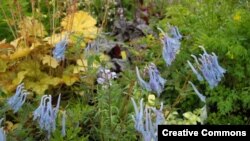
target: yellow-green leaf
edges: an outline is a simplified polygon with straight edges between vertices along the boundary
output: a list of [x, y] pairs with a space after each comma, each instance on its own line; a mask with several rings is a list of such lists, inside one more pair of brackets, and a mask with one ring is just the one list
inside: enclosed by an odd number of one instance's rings
[[27, 71], [20, 71], [19, 73], [18, 71], [17, 78], [16, 78], [11, 82], [15, 85], [17, 85], [21, 83], [25, 77], [25, 75], [29, 72]]
[[7, 67], [7, 63], [5, 61], [1, 60], [0, 61], [0, 72], [5, 72]]
[[52, 57], [48, 55], [45, 55], [42, 59], [42, 63], [45, 64], [46, 64], [51, 67], [54, 68], [55, 68], [59, 65], [55, 58]]
[[75, 76], [63, 75], [62, 80], [63, 78], [63, 82], [68, 86], [69, 86], [73, 85], [77, 80], [78, 82], [78, 77]]
[[96, 37], [97, 33], [97, 27], [95, 26], [96, 22], [97, 21], [86, 12], [82, 11], [79, 11], [71, 14], [70, 14], [63, 19], [61, 23], [61, 27], [62, 26], [64, 30], [71, 32], [80, 33], [86, 39], [94, 39]]

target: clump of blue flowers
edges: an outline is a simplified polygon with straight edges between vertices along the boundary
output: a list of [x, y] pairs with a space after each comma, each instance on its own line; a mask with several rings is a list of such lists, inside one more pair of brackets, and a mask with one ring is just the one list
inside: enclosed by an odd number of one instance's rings
[[[212, 55], [207, 53], [204, 47], [200, 47], [202, 48], [204, 53], [201, 55], [200, 53], [200, 58], [195, 57], [197, 56], [191, 55], [194, 59], [196, 63], [196, 67], [195, 67], [188, 61], [187, 61], [189, 66], [190, 66], [192, 70], [195, 74], [200, 82], [201, 81], [202, 81], [204, 76], [205, 79], [208, 83], [210, 87], [211, 88], [212, 88], [216, 87], [221, 80], [224, 75], [224, 74], [226, 71], [225, 69], [220, 66], [218, 62], [218, 57], [214, 54], [216, 53], [212, 53]], [[198, 68], [201, 72], [203, 76], [202, 78], [201, 74], [197, 71]]]
[[15, 113], [20, 109], [25, 102], [26, 100], [27, 95], [29, 94], [24, 88], [24, 83], [22, 83], [17, 86], [15, 94], [10, 98], [9, 97], [7, 104], [8, 102], [8, 104], [14, 112]]
[[54, 58], [59, 62], [65, 59], [65, 53], [68, 42], [68, 40], [66, 36], [65, 38], [56, 44], [54, 49], [52, 53], [53, 53], [53, 58]]
[[163, 32], [163, 30], [159, 28], [158, 29], [162, 32], [164, 36], [162, 40], [161, 40], [163, 45], [163, 49], [162, 54], [163, 58], [166, 63], [167, 66], [170, 66], [175, 59], [176, 58], [176, 54], [179, 52], [181, 44], [180, 40], [182, 39], [182, 35], [180, 34], [179, 29], [175, 26], [171, 27], [170, 28], [170, 34], [171, 34], [169, 37], [167, 33]]
[[60, 94], [57, 101], [57, 106], [54, 108], [53, 109], [52, 103], [52, 99], [51, 95], [44, 95], [41, 99], [40, 105], [39, 106], [33, 113], [33, 120], [37, 120], [39, 124], [40, 128], [48, 132], [48, 137], [50, 137], [50, 135], [54, 130], [55, 132], [56, 126], [56, 119], [59, 108], [61, 96]]
[[[159, 124], [163, 124], [165, 121], [165, 119], [162, 111], [163, 107], [163, 103], [162, 102], [161, 107], [158, 111], [156, 108], [152, 107], [144, 107], [143, 100], [143, 99], [140, 100], [140, 104], [138, 109], [136, 102], [133, 98], [131, 98], [134, 107], [135, 113], [135, 115], [132, 115], [132, 118], [135, 124], [135, 128], [138, 132], [142, 134], [143, 138], [144, 141], [157, 141], [157, 136], [158, 126]], [[151, 109], [153, 111], [156, 117], [156, 119], [154, 123], [153, 124], [152, 119], [151, 115], [152, 115]]]
[[[4, 130], [2, 126], [0, 129], [0, 141], [6, 141], [6, 135]], [[0, 119], [0, 127], [1, 125], [1, 124], [3, 120], [3, 119], [4, 118]]]
[[148, 69], [149, 78], [149, 82], [146, 82], [141, 78], [140, 73], [138, 67], [136, 67], [136, 73], [138, 81], [141, 87], [142, 87], [148, 91], [151, 91], [156, 93], [158, 97], [159, 97], [162, 92], [163, 92], [166, 81], [165, 79], [160, 76], [160, 73], [154, 63], [152, 63], [148, 66], [147, 71]]

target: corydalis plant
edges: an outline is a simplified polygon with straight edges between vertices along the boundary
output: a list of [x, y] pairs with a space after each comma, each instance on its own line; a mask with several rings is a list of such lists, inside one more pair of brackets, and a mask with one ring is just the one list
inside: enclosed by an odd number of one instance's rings
[[[6, 135], [4, 130], [2, 126], [0, 129], [0, 141], [6, 141]], [[0, 127], [1, 125], [1, 124], [3, 120], [3, 119], [4, 118], [0, 119]]]
[[44, 95], [41, 99], [40, 105], [39, 106], [33, 113], [33, 120], [38, 120], [38, 121], [40, 128], [48, 132], [48, 137], [50, 137], [50, 135], [54, 130], [55, 132], [56, 126], [56, 119], [59, 108], [61, 95], [60, 94], [57, 101], [57, 105], [54, 109], [52, 106], [52, 99], [51, 95]]
[[[196, 67], [194, 67], [190, 61], [187, 61], [189, 66], [190, 66], [192, 70], [195, 74], [200, 82], [201, 81], [202, 81], [204, 76], [205, 79], [208, 83], [210, 87], [211, 88], [212, 88], [216, 87], [221, 80], [221, 79], [226, 71], [225, 69], [220, 66], [218, 62], [218, 57], [214, 54], [216, 53], [208, 54], [205, 49], [205, 48], [200, 46], [200, 48], [202, 48], [204, 53], [201, 55], [200, 53], [200, 58], [195, 57], [197, 56], [191, 55], [194, 59], [196, 63]], [[197, 70], [197, 68], [200, 70], [203, 76], [203, 78]]]
[[27, 95], [29, 94], [24, 88], [24, 83], [22, 83], [17, 86], [15, 94], [10, 98], [9, 97], [7, 104], [8, 102], [8, 104], [14, 112], [15, 113], [19, 110], [26, 100]]
[[175, 26], [170, 28], [170, 33], [172, 37], [168, 36], [168, 34], [164, 32], [163, 31], [162, 29], [158, 28], [162, 33], [164, 36], [162, 40], [161, 40], [163, 45], [163, 49], [162, 54], [163, 58], [167, 65], [168, 66], [170, 66], [175, 59], [176, 58], [176, 54], [177, 54], [179, 50], [181, 45], [180, 40], [182, 37], [182, 36], [179, 32], [178, 28]]
[[[163, 107], [163, 103], [161, 103], [161, 107], [158, 111], [155, 107], [144, 107], [143, 100], [143, 99], [140, 100], [140, 104], [139, 108], [138, 108], [136, 103], [132, 97], [131, 99], [134, 107], [135, 113], [135, 115], [132, 115], [135, 125], [135, 129], [140, 133], [142, 134], [143, 138], [144, 141], [157, 141], [157, 137], [158, 125], [164, 123], [165, 119], [163, 114], [162, 111]], [[156, 116], [154, 124], [152, 121], [152, 116], [151, 118], [152, 113], [151, 111], [152, 109]]]
[[204, 124], [204, 122], [207, 118], [207, 113], [206, 100], [206, 96], [205, 96], [198, 91], [194, 84], [190, 81], [188, 83], [190, 84], [197, 95], [200, 99], [201, 101], [205, 103], [206, 104], [202, 107], [200, 116], [201, 122], [201, 124]]
[[65, 38], [56, 44], [54, 49], [52, 53], [53, 53], [53, 57], [59, 62], [65, 59], [65, 52], [68, 42], [68, 40], [66, 36]]
[[148, 69], [149, 78], [149, 82], [146, 82], [141, 78], [138, 67], [136, 67], [136, 73], [138, 81], [141, 87], [142, 87], [148, 91], [151, 91], [156, 93], [158, 97], [159, 97], [162, 92], [163, 92], [166, 81], [166, 80], [161, 77], [160, 74], [160, 73], [156, 67], [155, 64], [151, 63], [147, 69]]

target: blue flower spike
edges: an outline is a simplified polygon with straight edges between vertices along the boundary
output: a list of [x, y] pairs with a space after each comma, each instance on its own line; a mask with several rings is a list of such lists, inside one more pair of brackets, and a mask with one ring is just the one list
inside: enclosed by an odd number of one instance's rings
[[65, 58], [65, 53], [68, 42], [68, 37], [66, 36], [65, 38], [56, 44], [54, 49], [52, 53], [53, 53], [53, 58], [54, 58], [59, 62], [64, 60]]
[[164, 32], [161, 28], [159, 28], [157, 29], [161, 31], [164, 36], [163, 39], [161, 39], [163, 45], [163, 49], [162, 54], [163, 58], [166, 63], [167, 66], [171, 66], [172, 62], [175, 60], [176, 56], [180, 49], [181, 44], [180, 42], [180, 38], [181, 40], [182, 36], [179, 32], [178, 28], [176, 27], [171, 27], [170, 29], [170, 33], [172, 36], [173, 37], [168, 36], [168, 34]]
[[55, 131], [56, 127], [56, 120], [57, 114], [59, 110], [60, 101], [61, 97], [61, 93], [58, 98], [57, 105], [55, 108], [53, 108], [52, 103], [52, 99], [51, 95], [44, 95], [41, 99], [40, 105], [39, 106], [33, 113], [33, 120], [38, 120], [38, 121], [40, 128], [48, 132], [48, 138], [49, 138], [52, 132]]
[[206, 96], [205, 96], [198, 91], [194, 84], [190, 81], [188, 81], [188, 82], [192, 87], [195, 92], [202, 102], [206, 103]]
[[29, 94], [24, 88], [24, 83], [22, 83], [17, 86], [15, 94], [10, 98], [9, 97], [7, 104], [8, 102], [8, 104], [14, 112], [15, 113], [20, 109], [25, 102], [26, 100], [27, 95]]
[[[220, 66], [218, 62], [218, 57], [214, 54], [216, 53], [212, 53], [212, 55], [207, 53], [204, 47], [200, 46], [200, 47], [203, 51], [203, 52], [202, 56], [200, 53], [199, 58], [195, 57], [197, 56], [191, 55], [194, 59], [196, 64], [196, 68], [189, 62], [191, 61], [187, 61], [188, 65], [189, 65], [193, 72], [197, 77], [199, 81], [202, 81], [204, 76], [205, 79], [208, 83], [211, 89], [217, 86], [220, 81], [221, 81], [222, 77], [224, 77], [224, 72], [225, 74], [226, 70]], [[202, 73], [203, 77], [200, 74], [197, 70], [198, 68], [201, 73]]]
[[138, 67], [136, 67], [136, 73], [139, 85], [143, 88], [150, 92], [151, 92], [151, 91], [156, 93], [158, 97], [159, 97], [162, 92], [163, 92], [166, 81], [165, 79], [160, 76], [160, 73], [155, 65], [156, 64], [151, 63], [147, 69], [148, 70], [149, 78], [149, 82], [144, 81], [141, 77], [139, 71]]

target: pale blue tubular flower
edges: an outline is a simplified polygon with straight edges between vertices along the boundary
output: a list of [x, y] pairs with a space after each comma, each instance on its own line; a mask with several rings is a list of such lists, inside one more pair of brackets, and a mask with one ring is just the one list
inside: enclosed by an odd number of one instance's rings
[[[211, 88], [212, 88], [216, 87], [221, 80], [222, 77], [224, 77], [224, 73], [227, 71], [221, 67], [218, 62], [218, 58], [213, 52], [212, 55], [211, 55], [207, 53], [204, 47], [201, 47], [204, 53], [199, 55], [200, 56], [197, 60], [197, 57], [193, 55], [191, 55], [194, 59], [196, 63], [197, 66], [203, 75], [203, 76], [208, 83], [210, 87]], [[188, 60], [188, 64], [197, 77], [199, 81], [202, 81], [201, 76], [198, 72]]]
[[145, 127], [142, 133], [143, 137], [143, 140], [146, 141], [153, 141], [151, 140], [156, 141], [157, 139], [157, 132], [156, 127], [155, 129], [152, 123], [151, 112], [150, 113], [150, 108], [145, 107], [145, 117], [146, 115], [145, 120], [145, 125], [144, 125]]
[[167, 33], [165, 33], [162, 29], [158, 28], [158, 30], [160, 30], [164, 36], [162, 40], [161, 40], [163, 45], [163, 49], [162, 54], [163, 58], [166, 63], [167, 66], [170, 66], [175, 59], [178, 52], [179, 52], [180, 48], [181, 45], [180, 40], [182, 37], [182, 36], [179, 32], [178, 28], [174, 26], [170, 28], [170, 33], [172, 36], [173, 37], [169, 37]]
[[56, 44], [54, 49], [52, 53], [53, 53], [53, 57], [59, 62], [65, 59], [65, 53], [68, 42], [67, 37], [65, 37], [65, 38]]
[[27, 95], [29, 94], [24, 88], [24, 83], [22, 83], [18, 85], [16, 89], [15, 95], [14, 95], [10, 98], [8, 100], [8, 104], [14, 112], [15, 113], [19, 110], [26, 100]]
[[33, 113], [33, 120], [38, 120], [38, 121], [40, 128], [48, 132], [48, 136], [50, 137], [50, 135], [54, 130], [55, 132], [56, 124], [56, 119], [59, 108], [61, 96], [61, 93], [58, 98], [57, 105], [54, 109], [52, 106], [52, 99], [51, 95], [44, 95], [41, 99], [40, 105], [39, 106]]
[[177, 26], [172, 26], [170, 29], [170, 33], [174, 39], [181, 40], [182, 39], [182, 35], [181, 35]]
[[220, 81], [223, 76], [224, 78], [224, 72], [225, 74], [226, 70], [220, 66], [218, 62], [218, 58], [216, 54], [213, 52], [212, 53], [211, 59], [212, 63], [214, 69], [215, 67], [215, 71], [217, 75], [217, 79]]
[[137, 66], [136, 67], [136, 74], [138, 81], [138, 82], [140, 86], [148, 91], [152, 91], [151, 87], [150, 87], [149, 83], [146, 82], [141, 78], [139, 70]]
[[[132, 117], [135, 123], [135, 129], [143, 136], [143, 140], [146, 141], [157, 141], [158, 125], [163, 123], [165, 120], [163, 112], [162, 114], [163, 107], [163, 103], [161, 103], [161, 107], [158, 111], [155, 107], [144, 107], [142, 98], [140, 101], [140, 105], [139, 110], [133, 98], [131, 98], [132, 102], [134, 106], [135, 112], [135, 117], [133, 114]], [[156, 117], [154, 121], [154, 123], [151, 116], [152, 114], [151, 110], [153, 111]]]
[[166, 63], [167, 66], [170, 66], [175, 59], [176, 57], [176, 55], [180, 49], [180, 46], [181, 44], [179, 40], [166, 36], [165, 35], [162, 41], [163, 45], [163, 49], [162, 54], [163, 58]]
[[155, 114], [156, 116], [156, 121], [155, 125], [154, 125], [157, 130], [158, 126], [158, 125], [163, 124], [165, 122], [165, 118], [162, 109], [163, 111], [163, 102], [161, 102], [161, 106], [159, 110], [158, 110], [154, 107], [151, 108]]
[[3, 119], [4, 118], [0, 119], [0, 125], [1, 129], [0, 127], [0, 141], [6, 141], [6, 135], [4, 130], [2, 126], [1, 128], [1, 122], [2, 124]]
[[62, 114], [62, 132], [61, 130], [63, 138], [65, 135], [66, 137], [66, 111], [63, 111]]
[[202, 102], [206, 103], [206, 96], [202, 95], [197, 89], [194, 84], [190, 81], [187, 82], [192, 86], [192, 87], [195, 92]]
[[203, 81], [203, 77], [201, 75], [190, 62], [191, 61], [187, 61], [188, 65], [189, 65], [193, 72], [196, 76], [199, 81]]
[[136, 66], [136, 72], [138, 81], [141, 87], [142, 87], [148, 91], [152, 91], [156, 93], [158, 97], [159, 97], [162, 92], [163, 92], [166, 81], [166, 80], [161, 77], [159, 72], [155, 65], [156, 64], [151, 63], [148, 68], [148, 72], [149, 76], [150, 79], [148, 83], [143, 80], [140, 75], [138, 68]]
[[143, 109], [144, 111], [143, 99], [140, 100], [140, 107], [138, 108], [136, 103], [134, 99], [132, 97], [131, 99], [134, 107], [135, 113], [135, 115], [132, 115], [132, 118], [135, 123], [135, 128], [138, 132], [142, 132], [144, 131], [143, 118]]
[[162, 92], [163, 92], [166, 81], [166, 80], [161, 77], [158, 70], [154, 64], [153, 63], [153, 67], [149, 67], [149, 75], [150, 77], [149, 84], [152, 90], [152, 91], [156, 92], [158, 97], [159, 97]]

